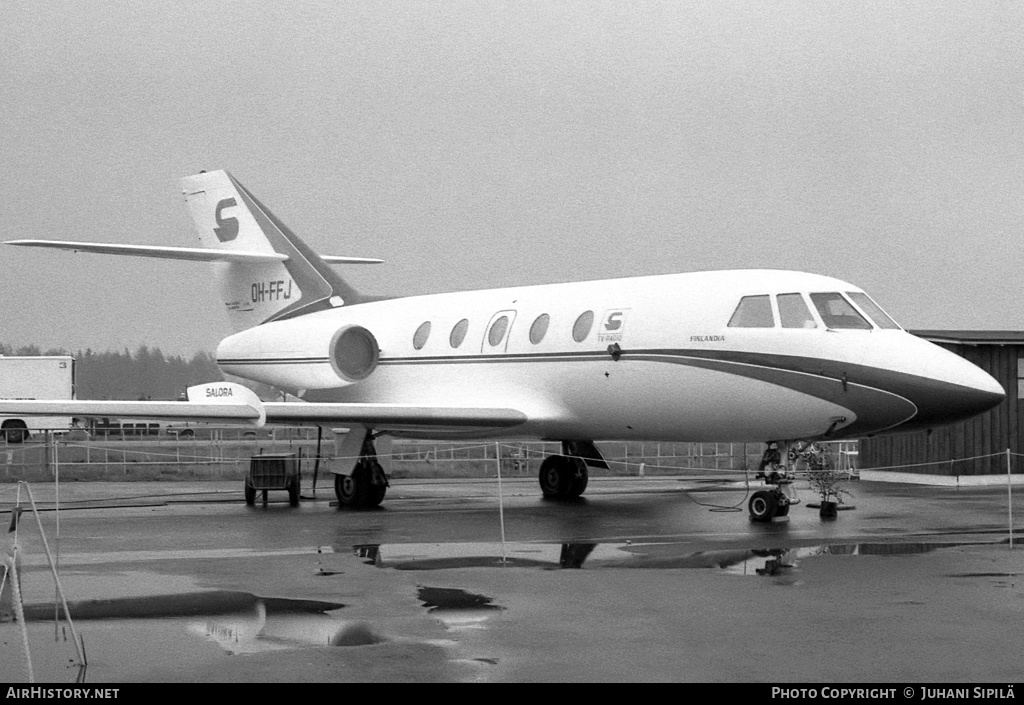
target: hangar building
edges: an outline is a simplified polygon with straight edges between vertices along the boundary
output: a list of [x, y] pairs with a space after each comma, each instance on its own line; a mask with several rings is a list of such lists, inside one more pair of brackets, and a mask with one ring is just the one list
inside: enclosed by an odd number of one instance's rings
[[858, 463], [863, 470], [949, 476], [1001, 476], [1005, 482], [1007, 470], [1006, 449], [1011, 450], [1011, 470], [1015, 473], [1024, 466], [1016, 456], [1024, 447], [1024, 414], [1018, 413], [1021, 397], [1024, 392], [1024, 331], [917, 330], [910, 332], [958, 354], [992, 375], [1005, 389], [1007, 396], [1003, 403], [983, 414], [968, 420], [932, 430], [864, 439], [860, 441]]

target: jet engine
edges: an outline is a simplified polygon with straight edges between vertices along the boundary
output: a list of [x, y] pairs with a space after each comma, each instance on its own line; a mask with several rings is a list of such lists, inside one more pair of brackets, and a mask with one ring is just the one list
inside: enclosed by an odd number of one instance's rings
[[235, 334], [223, 340], [217, 350], [217, 364], [227, 374], [261, 382], [295, 393], [304, 390], [330, 389], [344, 387], [365, 379], [374, 372], [380, 357], [380, 348], [376, 338], [370, 330], [360, 325], [346, 324], [336, 328], [314, 325], [300, 318], [264, 324]]

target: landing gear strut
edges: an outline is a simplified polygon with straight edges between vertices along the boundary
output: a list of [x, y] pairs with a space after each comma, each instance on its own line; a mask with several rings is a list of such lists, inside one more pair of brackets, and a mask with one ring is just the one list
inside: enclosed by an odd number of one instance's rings
[[371, 437], [368, 433], [363, 442], [359, 460], [349, 475], [335, 474], [335, 492], [340, 505], [358, 508], [372, 508], [380, 505], [384, 498], [389, 483], [385, 473], [377, 458], [376, 451]]
[[796, 502], [787, 491], [793, 481], [789, 475], [786, 464], [782, 459], [788, 456], [788, 444], [771, 442], [763, 455], [756, 478], [763, 480], [768, 487], [754, 492], [749, 501], [748, 505], [751, 521], [769, 522], [775, 517], [787, 516], [791, 505]]

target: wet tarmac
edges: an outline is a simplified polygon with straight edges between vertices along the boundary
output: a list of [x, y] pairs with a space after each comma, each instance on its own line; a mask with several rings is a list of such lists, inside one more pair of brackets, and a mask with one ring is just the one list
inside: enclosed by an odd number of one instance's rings
[[[395, 481], [382, 508], [370, 511], [339, 510], [328, 487], [306, 492], [300, 507], [289, 507], [286, 493], [254, 508], [244, 505], [240, 483], [62, 483], [57, 513], [53, 486], [33, 485], [33, 494], [75, 626], [54, 621], [60, 604], [34, 515], [23, 514], [18, 535], [29, 654], [37, 682], [445, 681], [1016, 682], [1024, 673], [1024, 546], [1011, 549], [1006, 488], [962, 489], [852, 482], [851, 508], [829, 522], [819, 517], [806, 490], [788, 517], [760, 525], [747, 519], [744, 486], [709, 478], [594, 478], [585, 497], [573, 502], [544, 501], [534, 481], [503, 482], [504, 541], [495, 481]], [[0, 620], [0, 681], [23, 682], [29, 673], [20, 623]], [[0, 513], [11, 509], [15, 487], [0, 485]], [[1024, 518], [1024, 499], [1014, 498], [1014, 515]], [[80, 669], [76, 633], [89, 665]], [[1024, 528], [1013, 535], [1014, 544], [1024, 543]]]

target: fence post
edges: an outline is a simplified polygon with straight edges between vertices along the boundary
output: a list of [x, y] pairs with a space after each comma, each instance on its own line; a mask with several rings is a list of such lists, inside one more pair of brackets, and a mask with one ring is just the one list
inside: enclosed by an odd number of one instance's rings
[[[497, 471], [499, 502], [499, 511], [502, 551], [502, 563], [504, 566], [507, 562], [507, 557], [505, 541], [505, 533], [503, 509], [503, 497], [501, 473], [501, 464], [499, 443], [495, 441], [495, 459]], [[486, 457], [486, 446], [484, 446], [485, 454]]]
[[1011, 451], [1009, 447], [1006, 450], [1006, 460], [1008, 487], [1008, 510], [1009, 532], [1009, 549], [1013, 551], [1013, 528], [1012, 505], [1012, 484], [1011, 461]]

